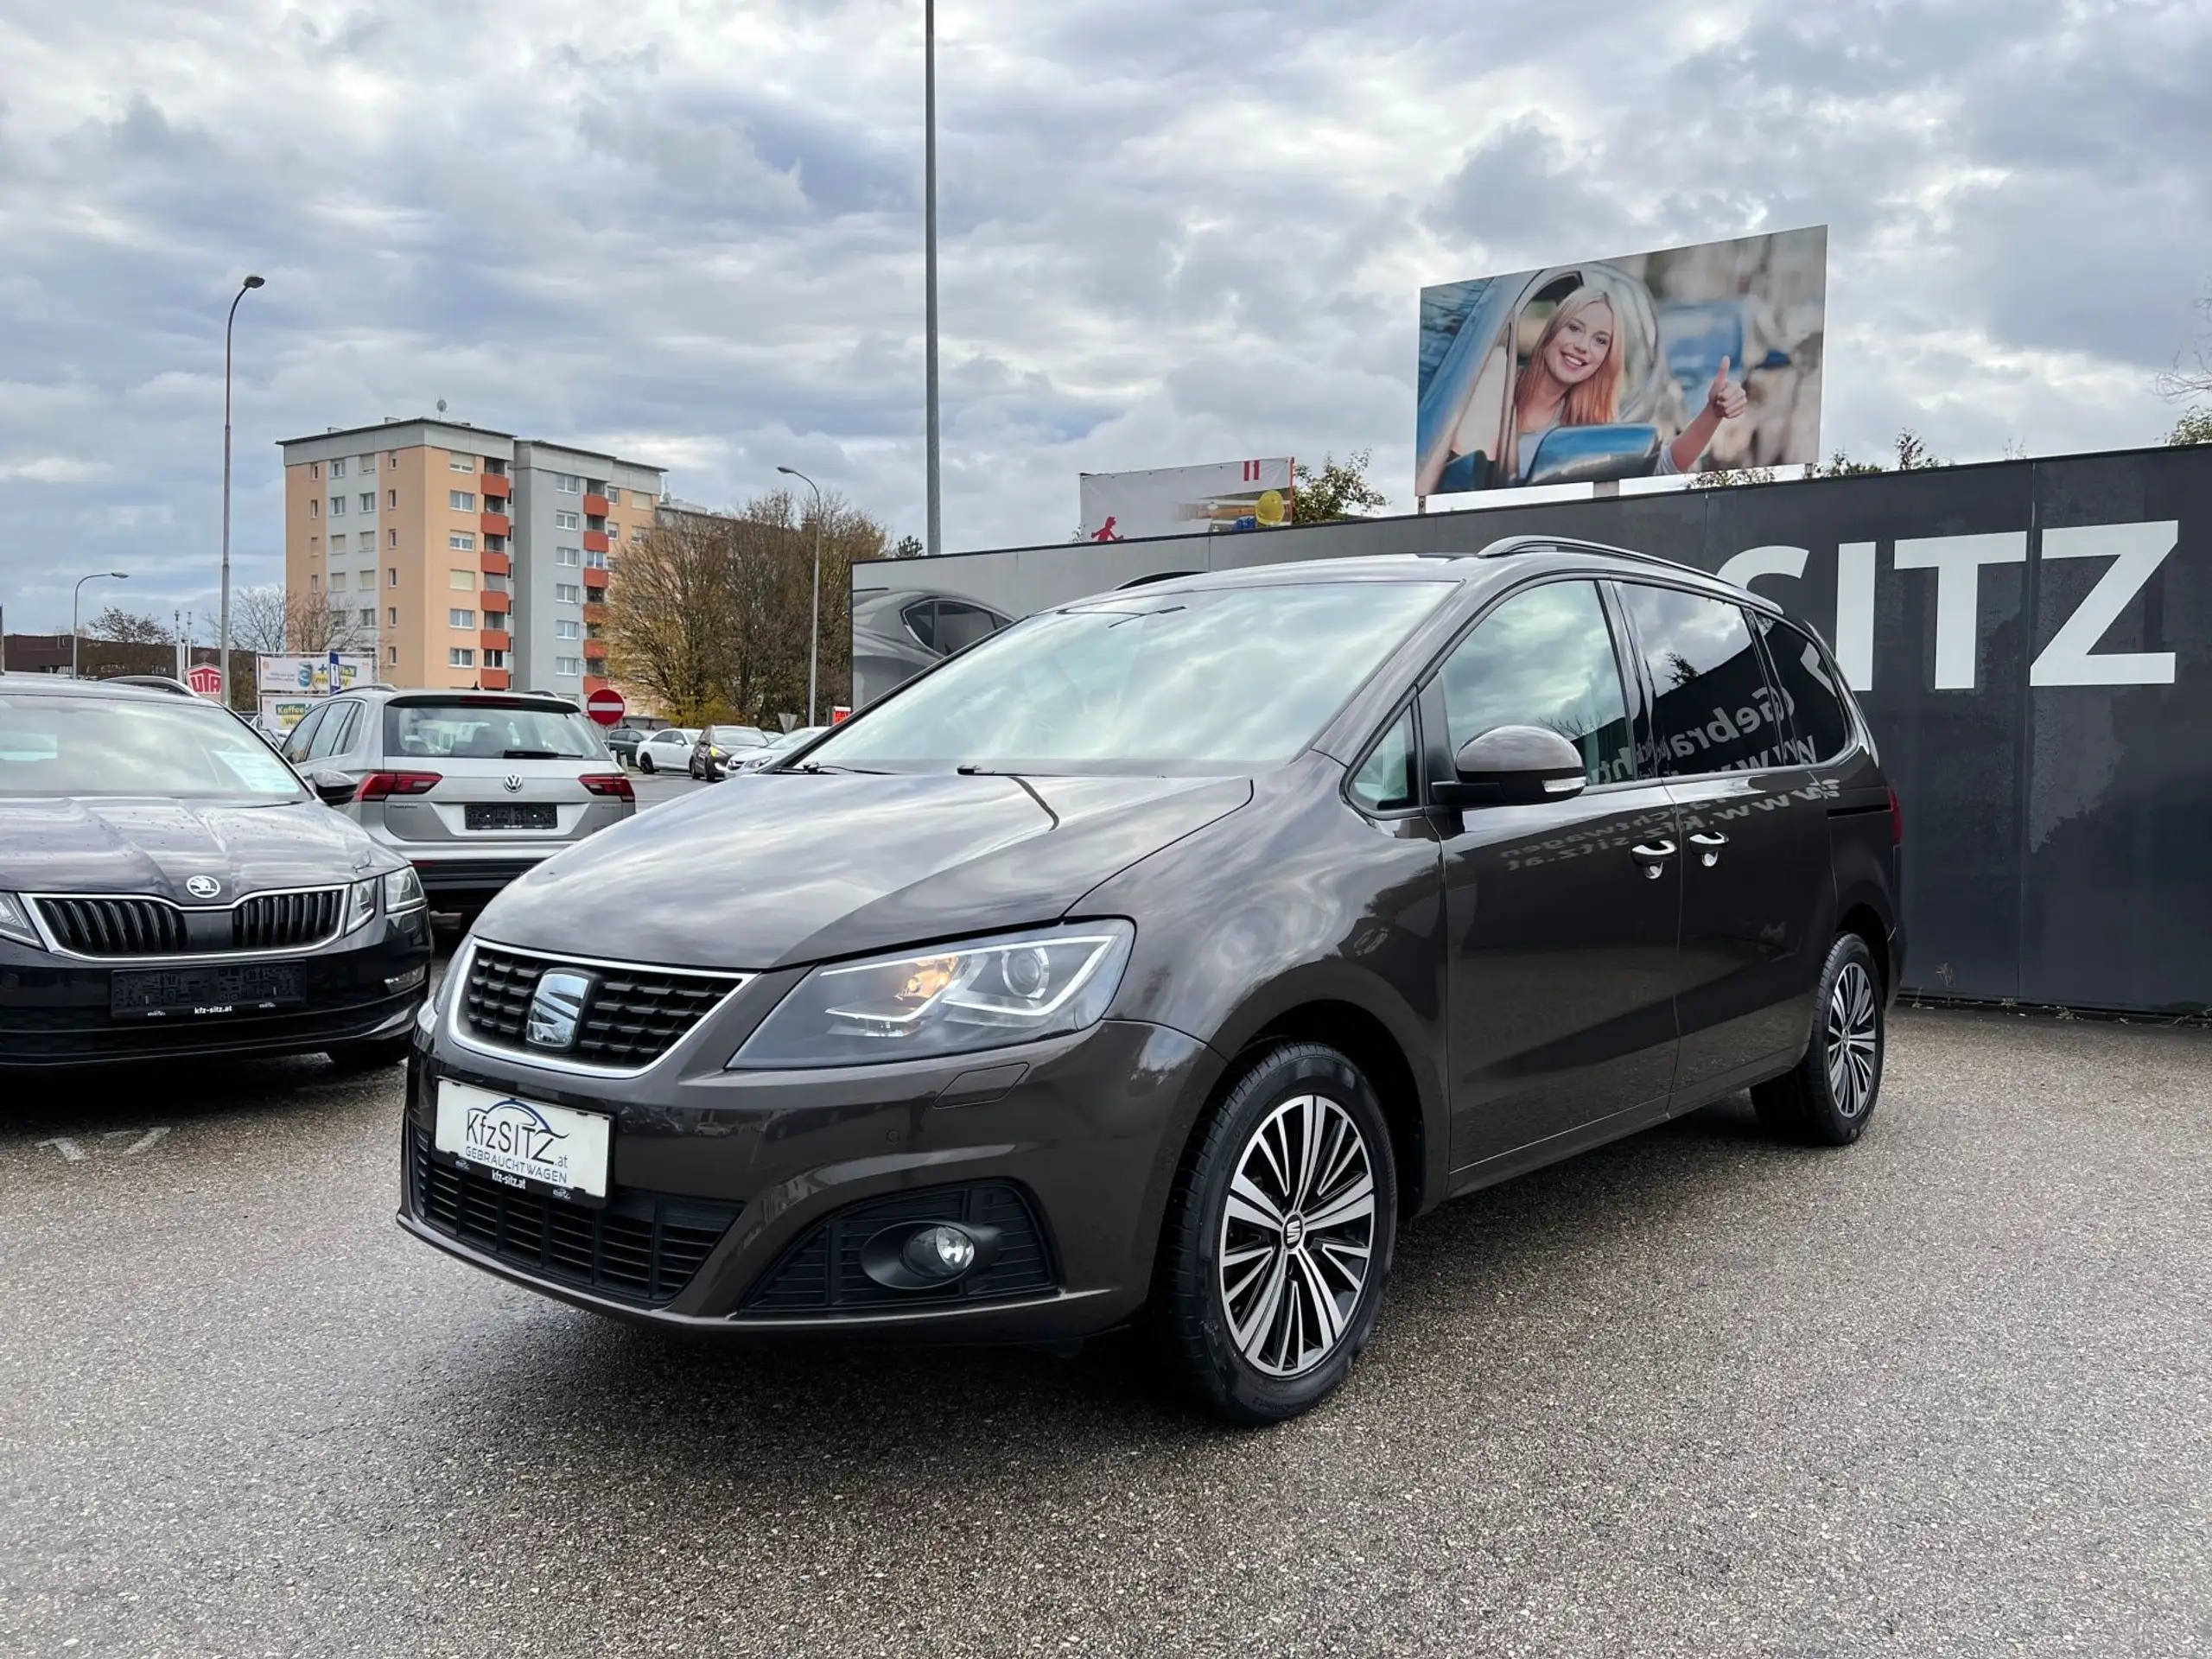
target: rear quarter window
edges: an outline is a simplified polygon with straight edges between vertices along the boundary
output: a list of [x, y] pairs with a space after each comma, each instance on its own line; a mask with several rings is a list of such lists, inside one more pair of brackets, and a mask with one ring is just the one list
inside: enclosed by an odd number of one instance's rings
[[1799, 759], [1808, 764], [1830, 760], [1842, 753], [1851, 741], [1853, 727], [1843, 701], [1833, 662], [1808, 632], [1791, 623], [1761, 617], [1769, 658]]

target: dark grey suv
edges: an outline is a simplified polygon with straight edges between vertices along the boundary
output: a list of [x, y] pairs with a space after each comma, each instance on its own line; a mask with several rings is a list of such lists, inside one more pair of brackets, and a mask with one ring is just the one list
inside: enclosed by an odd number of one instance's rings
[[525, 875], [487, 908], [421, 1025], [410, 1071], [402, 1224], [475, 1265], [597, 1311], [734, 1335], [836, 1328], [943, 1340], [1079, 1338], [1145, 1316], [1176, 1369], [1217, 1411], [1246, 1422], [1293, 1415], [1338, 1385], [1375, 1327], [1400, 1225], [1439, 1203], [1745, 1089], [1777, 1131], [1818, 1145], [1853, 1141], [1874, 1109], [1898, 968], [1897, 803], [1827, 649], [1763, 600], [1696, 572], [1614, 550], [1516, 537], [1471, 557], [1354, 560], [1186, 577], [1041, 613], [953, 657], [732, 795], [706, 791], [614, 828]]

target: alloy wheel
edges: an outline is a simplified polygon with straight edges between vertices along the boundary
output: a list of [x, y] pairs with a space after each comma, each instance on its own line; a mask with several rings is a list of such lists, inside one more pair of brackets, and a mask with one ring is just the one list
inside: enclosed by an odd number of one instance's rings
[[1323, 1096], [1306, 1093], [1281, 1103], [1256, 1128], [1239, 1155], [1224, 1211], [1219, 1243], [1218, 1286], [1231, 1339], [1248, 1362], [1269, 1376], [1291, 1377], [1313, 1370], [1335, 1350], [1351, 1323], [1368, 1278], [1374, 1241], [1375, 1184], [1369, 1148], [1357, 1126], [1341, 1104]]
[[1879, 1042], [1878, 1006], [1871, 976], [1859, 961], [1846, 962], [1832, 988], [1826, 1016], [1826, 1065], [1831, 1095], [1838, 1112], [1846, 1119], [1856, 1119], [1872, 1105]]

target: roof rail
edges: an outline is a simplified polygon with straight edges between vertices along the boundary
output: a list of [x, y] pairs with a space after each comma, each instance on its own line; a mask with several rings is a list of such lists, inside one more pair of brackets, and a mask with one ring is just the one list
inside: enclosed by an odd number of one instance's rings
[[1535, 548], [1576, 549], [1649, 563], [1711, 578], [1713, 573], [1660, 556], [1580, 537], [1544, 535], [1521, 534], [1500, 538], [1484, 546], [1474, 557], [1499, 556]]

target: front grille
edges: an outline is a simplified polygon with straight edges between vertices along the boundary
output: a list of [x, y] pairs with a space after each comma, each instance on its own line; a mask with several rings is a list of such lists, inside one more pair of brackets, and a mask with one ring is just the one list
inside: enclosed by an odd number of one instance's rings
[[[993, 1181], [903, 1193], [861, 1204], [832, 1216], [801, 1237], [756, 1284], [741, 1312], [760, 1316], [879, 1308], [887, 1305], [976, 1301], [1049, 1290], [1057, 1281], [1043, 1232], [1026, 1197], [1012, 1184]], [[945, 1287], [918, 1290], [890, 1290], [868, 1278], [860, 1262], [866, 1243], [877, 1232], [897, 1223], [946, 1222], [997, 1229], [1000, 1253], [986, 1269]]]
[[420, 1128], [410, 1126], [413, 1198], [416, 1216], [438, 1231], [533, 1273], [623, 1300], [657, 1306], [673, 1300], [690, 1281], [741, 1211], [741, 1205], [615, 1191], [604, 1208], [594, 1208], [507, 1186], [442, 1160]]
[[339, 926], [346, 895], [344, 889], [334, 888], [318, 891], [255, 895], [240, 901], [232, 911], [232, 948], [239, 950], [261, 950], [300, 947], [317, 943], [334, 933]]
[[554, 969], [590, 973], [594, 983], [583, 1007], [575, 1040], [565, 1057], [611, 1068], [643, 1068], [667, 1051], [744, 980], [741, 976], [717, 976], [628, 965], [577, 964], [479, 943], [473, 952], [461, 1011], [466, 1023], [480, 1039], [529, 1052], [524, 1041], [531, 1000], [541, 974]]
[[153, 898], [46, 898], [37, 901], [43, 917], [63, 948], [86, 956], [121, 957], [184, 953], [188, 950], [186, 922], [181, 910], [165, 901]]

